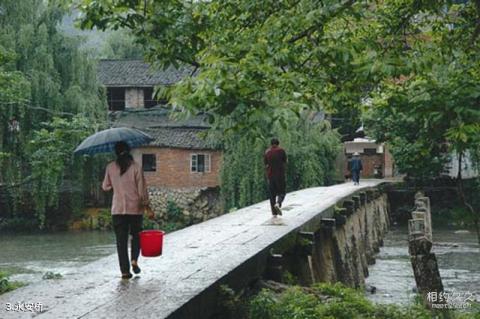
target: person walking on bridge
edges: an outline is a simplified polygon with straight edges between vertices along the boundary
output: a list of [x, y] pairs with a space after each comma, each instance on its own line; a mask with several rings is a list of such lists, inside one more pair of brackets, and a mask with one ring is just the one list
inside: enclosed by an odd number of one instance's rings
[[282, 215], [281, 207], [286, 193], [285, 172], [285, 168], [287, 160], [286, 152], [279, 146], [280, 142], [276, 137], [271, 140], [271, 147], [265, 151], [264, 162], [268, 179], [270, 205], [273, 216]]
[[353, 157], [350, 162], [350, 170], [352, 178], [354, 185], [359, 185], [360, 175], [360, 173], [363, 169], [362, 161], [361, 160], [358, 152], [353, 153]]
[[[102, 186], [103, 191], [109, 191], [113, 189], [113, 195], [111, 211], [112, 215], [112, 222], [116, 238], [116, 244], [122, 278], [127, 279], [134, 277], [130, 272], [130, 264], [128, 256], [128, 242], [129, 232], [132, 237], [131, 244], [131, 264], [133, 272], [136, 274], [140, 273], [140, 269], [138, 265], [138, 259], [140, 251], [139, 234], [142, 229], [144, 207], [148, 206], [148, 193], [144, 175], [141, 166], [134, 161], [130, 153], [130, 148], [128, 144], [124, 142], [117, 142], [115, 145], [116, 160], [107, 165], [105, 177]], [[151, 218], [154, 216], [147, 216]]]

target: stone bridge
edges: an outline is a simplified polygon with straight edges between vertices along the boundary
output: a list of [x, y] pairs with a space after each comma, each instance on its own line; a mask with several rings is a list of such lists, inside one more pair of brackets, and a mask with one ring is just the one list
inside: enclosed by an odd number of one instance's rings
[[[163, 256], [158, 258], [140, 258], [142, 274], [128, 281], [119, 279], [116, 254], [109, 256], [80, 268], [60, 279], [41, 281], [0, 296], [0, 318], [94, 318], [210, 318], [219, 312], [220, 285], [226, 285], [236, 291], [244, 288], [263, 277], [275, 279], [281, 277], [282, 272], [287, 270], [305, 284], [320, 281], [340, 281], [351, 286], [361, 287], [368, 272], [368, 264], [374, 262], [373, 256], [377, 250], [388, 227], [388, 210], [387, 195], [382, 191], [384, 180], [364, 180], [359, 187], [349, 183], [326, 187], [317, 187], [289, 193], [285, 201], [283, 218], [278, 222], [272, 222], [268, 201], [262, 202], [184, 229], [168, 234], [165, 239]], [[43, 312], [14, 312], [5, 310], [7, 303], [43, 304]]]

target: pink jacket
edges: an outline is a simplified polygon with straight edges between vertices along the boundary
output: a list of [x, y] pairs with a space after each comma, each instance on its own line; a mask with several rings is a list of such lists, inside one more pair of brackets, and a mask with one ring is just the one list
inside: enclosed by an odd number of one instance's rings
[[113, 195], [111, 213], [114, 214], [130, 214], [138, 215], [143, 214], [143, 205], [148, 204], [148, 195], [147, 188], [143, 171], [140, 165], [134, 162], [132, 164], [122, 176], [120, 176], [120, 169], [116, 162], [112, 162], [107, 165], [104, 181], [101, 188], [105, 191], [110, 191], [113, 187]]

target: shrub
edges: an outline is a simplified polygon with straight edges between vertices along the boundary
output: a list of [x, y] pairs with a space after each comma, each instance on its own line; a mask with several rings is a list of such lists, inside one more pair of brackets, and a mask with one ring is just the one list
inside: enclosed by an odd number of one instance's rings
[[170, 200], [168, 200], [167, 205], [167, 217], [169, 222], [177, 222], [181, 220], [182, 216], [182, 210], [174, 201]]
[[[374, 304], [367, 299], [361, 291], [346, 287], [341, 284], [330, 284], [322, 283], [313, 286], [307, 290], [298, 286], [290, 287], [280, 295], [268, 290], [263, 290], [251, 300], [249, 306], [249, 319], [315, 319], [319, 318], [338, 319], [370, 318], [381, 319], [427, 319], [434, 318], [436, 314], [429, 311], [419, 304], [406, 307], [391, 305]], [[451, 318], [474, 319], [479, 319], [478, 315], [472, 313], [443, 312], [441, 314]]]

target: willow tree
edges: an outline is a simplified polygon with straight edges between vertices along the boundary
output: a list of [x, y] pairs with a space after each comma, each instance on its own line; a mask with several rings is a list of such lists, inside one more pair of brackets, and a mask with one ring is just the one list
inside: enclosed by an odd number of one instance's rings
[[[287, 192], [310, 187], [334, 184], [336, 170], [334, 166], [335, 161], [341, 149], [340, 144], [339, 134], [330, 128], [330, 124], [326, 121], [313, 118], [304, 112], [299, 118], [293, 117], [289, 121], [287, 130], [279, 125], [274, 127], [272, 131], [264, 134], [267, 136], [280, 138], [281, 147], [286, 150], [288, 159], [286, 170], [286, 186]], [[221, 174], [221, 191], [225, 201], [226, 209], [243, 207], [258, 202], [267, 198], [268, 194], [264, 161], [264, 155], [266, 148], [270, 146], [270, 139], [260, 137], [252, 138], [248, 135], [235, 133], [225, 139], [223, 162]]]
[[[71, 125], [75, 124], [75, 114], [83, 117], [88, 125], [82, 128], [86, 133], [101, 126], [106, 115], [104, 101], [104, 96], [97, 83], [95, 65], [86, 52], [82, 51], [80, 39], [66, 37], [58, 28], [66, 9], [56, 5], [55, 1], [27, 0], [3, 0], [0, 4], [0, 103], [1, 112], [0, 147], [1, 183], [9, 185], [1, 191], [6, 192], [16, 199], [10, 204], [11, 212], [10, 217], [31, 220], [37, 215], [40, 227], [45, 224], [45, 211], [55, 211], [59, 201], [58, 195], [45, 202], [44, 192], [59, 193], [76, 164], [66, 153], [58, 157], [53, 153], [42, 151], [38, 138], [50, 138], [45, 143], [49, 142], [60, 150], [64, 142], [68, 144], [73, 152], [72, 143], [78, 142], [78, 138], [71, 134], [77, 128], [57, 126], [62, 122], [53, 119], [58, 116]], [[78, 167], [79, 173], [83, 174], [82, 168]], [[51, 216], [51, 221], [55, 220], [55, 216]], [[58, 136], [63, 128], [64, 132]], [[81, 178], [77, 176], [73, 180]]]
[[[22, 119], [25, 115], [25, 111], [24, 102], [28, 99], [30, 87], [29, 83], [23, 74], [15, 70], [14, 61], [15, 57], [15, 53], [7, 50], [0, 44], [0, 167], [4, 168], [7, 164], [14, 165], [12, 154], [17, 147], [15, 144], [17, 138], [18, 128], [18, 121]], [[0, 184], [5, 184], [8, 180], [8, 176], [11, 172], [1, 168], [0, 173]]]

